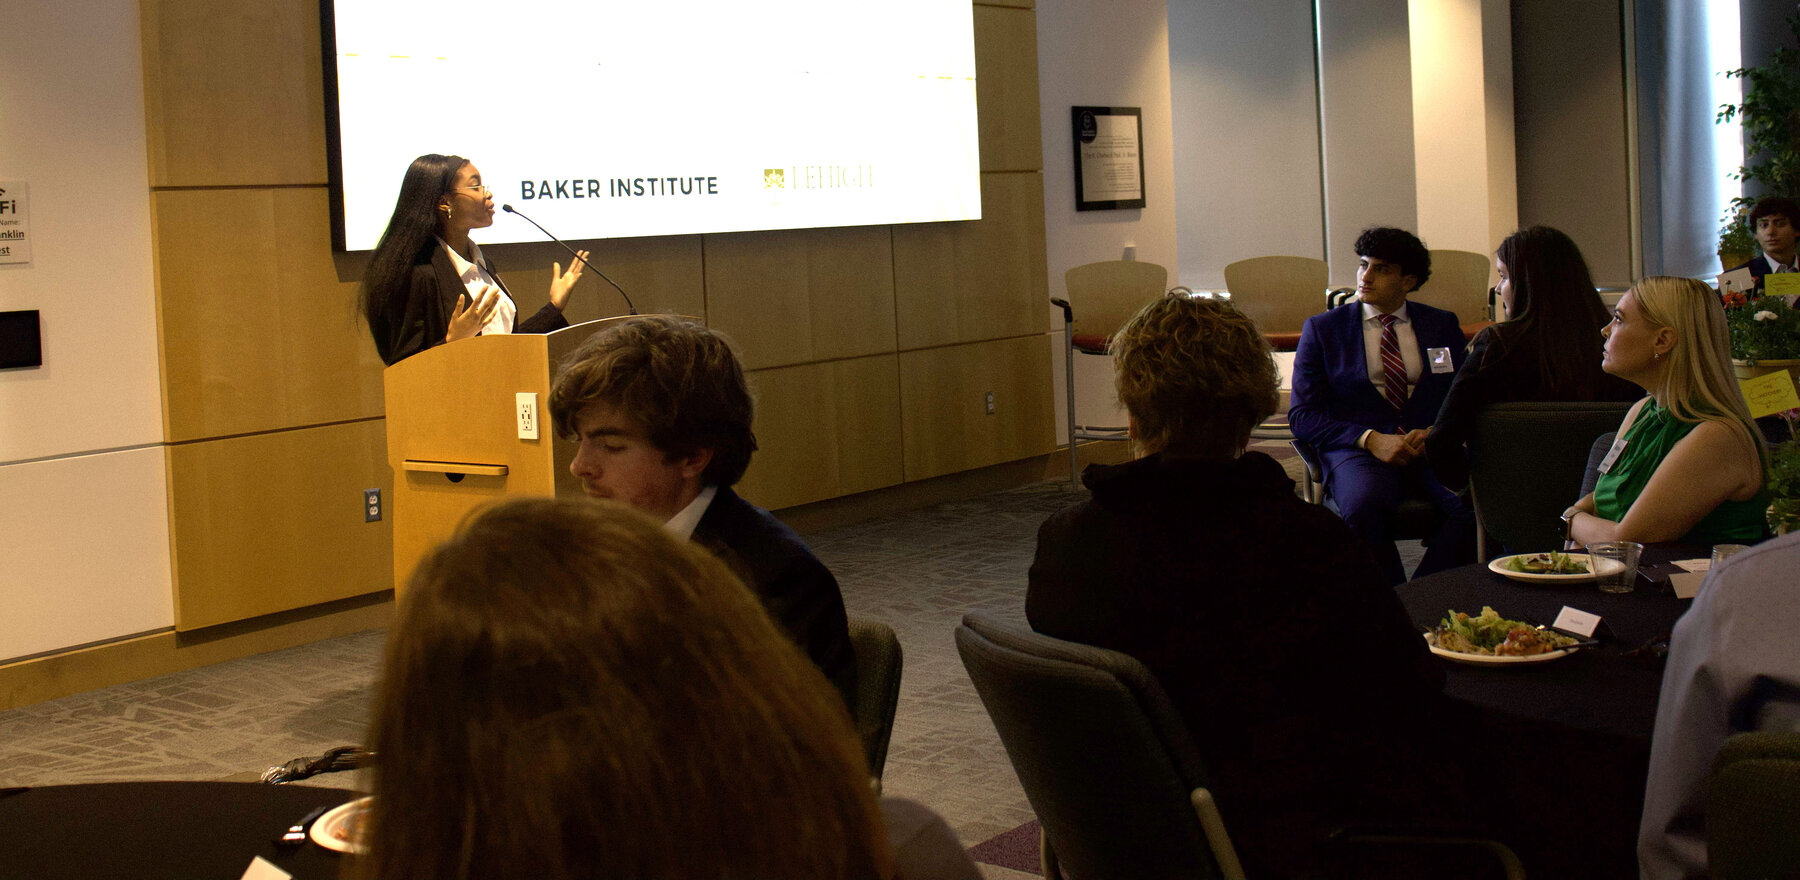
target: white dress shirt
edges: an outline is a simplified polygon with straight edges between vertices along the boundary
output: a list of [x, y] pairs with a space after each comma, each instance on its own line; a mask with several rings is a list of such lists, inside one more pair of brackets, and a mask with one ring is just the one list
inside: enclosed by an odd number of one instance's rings
[[483, 266], [484, 260], [479, 245], [470, 241], [470, 246], [475, 259], [474, 263], [466, 260], [439, 237], [440, 244], [447, 252], [453, 265], [469, 294], [471, 306], [478, 299], [486, 284], [500, 290], [498, 305], [488, 322], [477, 332], [481, 334], [507, 334], [512, 332], [516, 313], [516, 305]]
[[[1383, 326], [1380, 320], [1382, 313], [1367, 303], [1361, 304], [1367, 368], [1370, 380], [1379, 394], [1386, 395], [1385, 367], [1382, 360], [1380, 350]], [[1402, 396], [1410, 396], [1412, 386], [1416, 384], [1423, 366], [1415, 334], [1410, 325], [1406, 302], [1391, 314], [1397, 319], [1394, 328], [1403, 361], [1408, 382], [1408, 387]]]
[[666, 522], [665, 527], [673, 534], [683, 540], [690, 540], [694, 531], [717, 493], [717, 487], [709, 485], [702, 489], [693, 501]]

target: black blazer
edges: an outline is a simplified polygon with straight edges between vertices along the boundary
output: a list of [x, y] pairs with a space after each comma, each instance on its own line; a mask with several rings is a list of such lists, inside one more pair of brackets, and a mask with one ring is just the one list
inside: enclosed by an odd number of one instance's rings
[[856, 684], [855, 658], [849, 639], [846, 611], [837, 581], [794, 531], [762, 509], [740, 498], [730, 487], [720, 487], [691, 537], [728, 564], [760, 599], [769, 614], [820, 669], [851, 706]]
[[[456, 270], [445, 247], [440, 244], [429, 249], [430, 258], [413, 264], [405, 301], [389, 301], [380, 321], [370, 327], [379, 353], [388, 366], [443, 342], [458, 299], [466, 293], [466, 288]], [[561, 311], [548, 303], [536, 313], [522, 320], [515, 320], [514, 333], [547, 333], [570, 325]], [[483, 258], [482, 266], [507, 294], [511, 295], [490, 263]]]
[[1534, 334], [1515, 334], [1501, 351], [1499, 325], [1483, 329], [1471, 343], [1468, 357], [1454, 380], [1426, 440], [1426, 457], [1436, 479], [1450, 491], [1459, 491], [1469, 483], [1469, 461], [1466, 447], [1473, 437], [1478, 413], [1490, 404], [1506, 402], [1567, 400], [1634, 401], [1643, 395], [1643, 388], [1603, 371], [1597, 358], [1591, 366], [1596, 393], [1589, 397], [1574, 397], [1553, 391], [1539, 370], [1539, 338]]
[[1093, 497], [1055, 515], [1041, 525], [1024, 603], [1031, 628], [1046, 635], [1127, 653], [1148, 666], [1193, 735], [1226, 815], [1234, 816], [1233, 839], [1245, 834], [1246, 866], [1259, 854], [1294, 845], [1293, 812], [1336, 807], [1374, 756], [1402, 746], [1393, 727], [1426, 729], [1414, 721], [1435, 702], [1445, 677], [1366, 547], [1333, 512], [1300, 500], [1281, 466], [1262, 453], [1249, 452], [1232, 461], [1166, 461], [1158, 454], [1117, 466], [1090, 466], [1083, 475]]

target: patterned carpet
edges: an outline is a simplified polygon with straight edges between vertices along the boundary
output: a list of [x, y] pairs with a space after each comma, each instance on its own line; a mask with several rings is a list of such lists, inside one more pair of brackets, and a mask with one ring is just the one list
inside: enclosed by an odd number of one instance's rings
[[[980, 843], [1035, 819], [991, 725], [959, 661], [950, 634], [965, 612], [982, 608], [1023, 623], [1023, 596], [1037, 526], [1050, 514], [1085, 497], [1054, 481], [807, 535], [807, 540], [840, 580], [850, 611], [883, 620], [896, 628], [905, 656], [905, 671], [884, 783], [886, 793], [922, 801], [942, 814], [966, 844]], [[0, 787], [99, 781], [162, 779], [251, 779], [266, 766], [363, 740], [384, 633], [373, 631], [70, 697], [0, 713]], [[316, 781], [333, 786], [358, 786], [358, 774], [329, 774]], [[989, 878], [1015, 878], [1027, 875], [985, 865]], [[1284, 444], [1271, 442], [1258, 450], [1292, 459]]]
[[[1039, 522], [1077, 499], [1063, 483], [1045, 483], [809, 535], [807, 540], [840, 579], [850, 611], [887, 621], [897, 630], [905, 655], [905, 673], [884, 783], [886, 793], [921, 801], [940, 811], [967, 844], [981, 841], [1033, 819], [997, 738], [955, 654], [950, 633], [965, 611], [981, 607], [1021, 620], [1025, 579]], [[270, 764], [363, 740], [384, 633], [373, 631], [88, 693], [0, 713], [0, 786], [153, 779], [250, 779]], [[328, 774], [315, 781], [333, 786], [356, 785], [358, 774]], [[996, 867], [990, 877], [1018, 876]]]

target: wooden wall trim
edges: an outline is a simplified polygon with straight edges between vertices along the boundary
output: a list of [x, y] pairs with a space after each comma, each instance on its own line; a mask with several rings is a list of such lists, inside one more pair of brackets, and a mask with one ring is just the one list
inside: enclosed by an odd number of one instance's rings
[[79, 693], [387, 626], [391, 621], [394, 607], [392, 590], [189, 633], [161, 632], [0, 665], [0, 711]]

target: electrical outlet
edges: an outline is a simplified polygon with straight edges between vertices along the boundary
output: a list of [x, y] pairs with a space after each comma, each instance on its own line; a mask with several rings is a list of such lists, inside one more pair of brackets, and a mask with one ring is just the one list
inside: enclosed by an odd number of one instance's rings
[[996, 410], [995, 392], [989, 391], [985, 393], [985, 410], [986, 414], [994, 414]]
[[379, 522], [382, 518], [381, 488], [371, 488], [363, 490], [363, 501], [365, 516], [365, 522]]
[[539, 428], [537, 394], [533, 392], [516, 393], [517, 438], [524, 440], [535, 440], [539, 438]]

